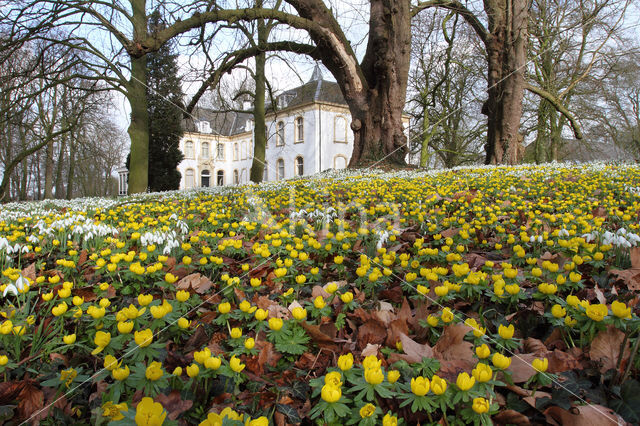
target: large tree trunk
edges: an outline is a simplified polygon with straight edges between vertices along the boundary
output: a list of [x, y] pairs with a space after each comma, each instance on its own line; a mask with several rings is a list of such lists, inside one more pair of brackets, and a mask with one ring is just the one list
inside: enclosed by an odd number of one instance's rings
[[[253, 159], [250, 174], [250, 181], [257, 183], [263, 181], [266, 153], [266, 135], [265, 112], [265, 100], [266, 78], [265, 74], [266, 58], [266, 51], [261, 51], [255, 58], [256, 63], [255, 78], [255, 92], [253, 106], [254, 130], [254, 140]], [[263, 19], [259, 19], [257, 23], [258, 45], [261, 49], [267, 41], [269, 31]], [[262, 7], [262, 1], [256, 2], [257, 7]]]
[[350, 84], [342, 89], [352, 114], [352, 129], [354, 133], [354, 146], [349, 166], [353, 167], [373, 162], [383, 162], [399, 165], [406, 164], [405, 157], [408, 150], [406, 137], [402, 121], [402, 114], [405, 103], [410, 61], [411, 27], [410, 1], [372, 0], [370, 8], [370, 25], [367, 51], [361, 65], [368, 86], [366, 92], [358, 93]]
[[310, 35], [318, 47], [320, 59], [337, 80], [351, 113], [352, 119], [351, 127], [354, 134], [354, 145], [349, 167], [382, 162], [399, 165], [405, 164], [407, 142], [402, 123], [402, 114], [405, 100], [410, 60], [411, 26], [410, 0], [370, 0], [370, 24], [367, 48], [363, 61], [358, 64], [354, 51], [331, 12], [321, 0], [288, 0], [298, 11], [299, 15], [312, 21], [319, 26], [309, 30]]
[[148, 102], [146, 94], [147, 75], [146, 64], [146, 57], [142, 56], [137, 58], [131, 58], [131, 78], [127, 92], [128, 98], [131, 108], [131, 121], [128, 130], [131, 141], [131, 150], [129, 170], [129, 193], [137, 193], [146, 192], [148, 185], [148, 150], [149, 142], [148, 125], [149, 121], [148, 106]]
[[486, 42], [486, 48], [488, 56], [488, 99], [483, 107], [483, 113], [488, 116], [488, 135], [485, 162], [489, 164], [514, 164], [518, 161], [519, 129], [522, 112], [522, 102], [525, 86], [524, 75], [526, 60], [526, 45], [529, 0], [485, 0], [485, 9], [489, 18], [489, 29]]
[[146, 53], [139, 40], [144, 40], [148, 38], [148, 27], [146, 9], [146, 0], [130, 0], [131, 4], [132, 14], [134, 48], [129, 51], [129, 55], [131, 62], [131, 75], [127, 85], [127, 96], [131, 109], [131, 119], [128, 131], [131, 141], [129, 172], [129, 193], [139, 193], [144, 192], [148, 189], [149, 125], [148, 100], [146, 91], [147, 79]]

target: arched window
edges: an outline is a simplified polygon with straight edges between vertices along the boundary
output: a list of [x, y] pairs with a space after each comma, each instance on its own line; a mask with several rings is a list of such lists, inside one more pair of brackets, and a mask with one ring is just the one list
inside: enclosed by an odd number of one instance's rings
[[206, 170], [202, 170], [201, 175], [201, 187], [209, 187], [210, 185], [210, 174], [209, 170], [205, 169]]
[[239, 178], [239, 173], [237, 169], [233, 171], [233, 181], [234, 185], [238, 185], [240, 183]]
[[263, 181], [268, 181], [268, 164], [269, 163], [265, 162], [263, 172]]
[[304, 142], [304, 121], [303, 117], [297, 117], [294, 122], [295, 126], [295, 138], [294, 142], [296, 143], [300, 143]]
[[347, 164], [347, 158], [343, 155], [337, 154], [334, 158], [334, 169], [342, 169], [346, 168]]
[[207, 142], [203, 142], [201, 145], [201, 158], [204, 159], [208, 159], [209, 157], [209, 143]]
[[225, 151], [224, 144], [220, 142], [218, 142], [217, 146], [217, 150], [216, 159], [219, 160], [224, 160], [225, 158]]
[[217, 173], [217, 178], [216, 185], [219, 186], [223, 186], [224, 184], [224, 171], [222, 170], [218, 170]]
[[238, 161], [240, 158], [239, 148], [239, 144], [236, 142], [235, 144], [234, 142], [234, 146], [233, 159], [234, 161]]
[[336, 116], [334, 120], [334, 141], [337, 142], [346, 143], [347, 139], [347, 134], [346, 136], [347, 129], [346, 122], [346, 118], [342, 116]]
[[276, 146], [283, 146], [285, 143], [285, 141], [284, 122], [281, 121], [277, 123], [276, 138]]
[[185, 150], [184, 155], [185, 153], [185, 158], [194, 158], [194, 142], [189, 140], [185, 142]]
[[192, 169], [188, 169], [186, 170], [185, 179], [185, 187], [188, 189], [192, 188], [195, 186], [194, 177], [194, 170]]
[[243, 159], [243, 160], [247, 158], [247, 143], [246, 141], [242, 141], [241, 144], [241, 159]]
[[247, 183], [247, 169], [242, 169], [240, 175], [240, 179], [241, 183]]
[[302, 156], [299, 156], [295, 158], [294, 167], [294, 175], [297, 176], [303, 176], [304, 172], [304, 161]]
[[284, 179], [285, 175], [285, 169], [284, 160], [282, 159], [278, 159], [276, 165], [276, 180], [279, 180]]

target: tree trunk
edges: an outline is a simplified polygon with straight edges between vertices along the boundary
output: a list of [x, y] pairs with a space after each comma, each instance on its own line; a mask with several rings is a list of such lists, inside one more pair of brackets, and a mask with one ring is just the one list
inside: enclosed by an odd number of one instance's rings
[[[255, 78], [255, 92], [253, 106], [254, 130], [254, 140], [253, 159], [250, 174], [250, 181], [258, 183], [263, 180], [265, 164], [266, 148], [265, 100], [266, 78], [265, 74], [266, 58], [266, 52], [262, 51], [255, 58], [256, 63]], [[257, 23], [258, 42], [258, 46], [261, 47], [266, 43], [269, 31], [263, 19], [259, 19]], [[262, 7], [262, 1], [257, 2], [258, 7]]]
[[490, 164], [514, 164], [518, 161], [519, 136], [518, 132], [522, 113], [522, 103], [525, 86], [524, 75], [526, 60], [526, 47], [528, 12], [528, 0], [485, 0], [485, 9], [489, 18], [489, 23], [486, 47], [488, 58], [488, 98], [481, 111], [488, 116], [488, 130], [485, 163]]
[[371, 0], [367, 52], [359, 65], [355, 53], [331, 12], [321, 0], [288, 0], [296, 9], [299, 15], [314, 22], [317, 26], [309, 30], [309, 34], [318, 47], [319, 57], [335, 78], [340, 87], [352, 117], [351, 127], [354, 134], [354, 144], [349, 167], [361, 166], [372, 163], [406, 164], [407, 141], [402, 122], [402, 115], [406, 93], [410, 60], [411, 26], [410, 0]]
[[49, 199], [53, 198], [53, 141], [51, 141], [46, 145], [45, 156], [45, 168], [44, 175], [45, 173], [44, 186], [44, 199]]
[[137, 58], [131, 58], [131, 77], [128, 88], [127, 95], [131, 108], [131, 121], [128, 130], [131, 141], [131, 150], [129, 170], [129, 194], [146, 192], [148, 185], [148, 149], [149, 143], [148, 124], [149, 120], [148, 109], [148, 102], [146, 94], [147, 73], [146, 66], [146, 56], [142, 56]]
[[55, 193], [57, 199], [64, 199], [64, 185], [63, 176], [64, 164], [66, 149], [66, 144], [67, 138], [65, 134], [60, 140], [60, 147], [57, 164], [55, 183], [56, 190]]
[[[148, 188], [149, 132], [149, 123], [148, 100], [146, 91], [147, 81], [147, 60], [144, 49], [131, 49], [129, 53], [131, 64], [131, 75], [127, 85], [127, 96], [131, 109], [131, 119], [128, 131], [131, 142], [129, 170], [129, 194], [146, 192]], [[133, 26], [133, 45], [142, 47], [142, 40], [148, 40], [148, 20], [146, 12], [146, 0], [130, 0], [132, 12], [131, 19]]]
[[354, 146], [349, 167], [365, 165], [372, 162], [384, 162], [396, 165], [406, 165], [405, 159], [408, 148], [402, 118], [403, 109], [405, 104], [410, 60], [411, 30], [411, 13], [409, 1], [372, 0], [370, 8], [370, 27], [367, 51], [361, 65], [368, 86], [366, 92], [360, 94], [350, 84], [342, 89], [352, 115], [352, 129], [354, 133]]
[[76, 145], [72, 137], [69, 142], [69, 164], [67, 180], [66, 195], [66, 199], [70, 200], [73, 196], [73, 186], [75, 175], [75, 161]]

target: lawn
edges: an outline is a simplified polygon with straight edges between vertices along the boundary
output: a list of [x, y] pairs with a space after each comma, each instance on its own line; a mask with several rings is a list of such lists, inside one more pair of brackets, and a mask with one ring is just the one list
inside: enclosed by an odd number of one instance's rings
[[540, 166], [464, 168], [437, 172], [340, 171], [289, 181], [119, 198], [8, 204], [0, 206], [0, 421], [6, 424], [166, 424], [241, 425], [328, 424], [391, 425], [526, 424], [603, 425], [640, 422], [638, 291], [640, 287], [640, 166], [595, 164], [575, 166], [553, 164]]

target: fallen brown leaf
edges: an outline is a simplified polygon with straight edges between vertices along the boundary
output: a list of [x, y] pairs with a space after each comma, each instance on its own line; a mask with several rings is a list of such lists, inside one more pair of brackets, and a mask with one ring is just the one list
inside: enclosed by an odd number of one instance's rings
[[423, 357], [432, 358], [434, 357], [434, 350], [427, 344], [420, 344], [416, 342], [412, 339], [406, 335], [401, 333], [400, 338], [405, 355], [403, 359], [410, 363], [417, 363], [421, 362]]
[[22, 419], [27, 419], [32, 416], [38, 414], [36, 413], [44, 407], [44, 394], [39, 388], [28, 382], [21, 390], [18, 396], [18, 410], [19, 414]]
[[627, 423], [619, 415], [609, 408], [599, 405], [586, 405], [584, 406], [574, 407], [569, 411], [556, 406], [551, 406], [544, 411], [546, 418], [549, 423], [564, 426], [613, 426], [624, 425]]
[[511, 409], [500, 411], [497, 415], [493, 416], [493, 420], [498, 424], [511, 425], [517, 425], [515, 426], [524, 425], [529, 425], [530, 423], [528, 417], [523, 414]]
[[[599, 332], [593, 340], [589, 351], [589, 355], [592, 360], [601, 363], [600, 371], [603, 373], [611, 369], [615, 369], [620, 353], [620, 347], [624, 338], [624, 333], [616, 328], [612, 325], [609, 325], [607, 329]], [[624, 359], [628, 358], [628, 344], [624, 347], [625, 355]]]
[[161, 403], [164, 409], [167, 411], [169, 419], [176, 420], [179, 415], [188, 410], [193, 406], [193, 401], [189, 400], [182, 400], [179, 390], [172, 390], [169, 395], [159, 394], [157, 395], [155, 400]]
[[179, 281], [176, 286], [178, 289], [187, 290], [192, 289], [199, 294], [203, 294], [207, 292], [214, 284], [206, 277], [198, 273], [193, 273], [186, 276]]

